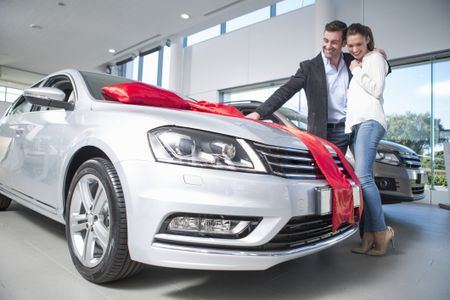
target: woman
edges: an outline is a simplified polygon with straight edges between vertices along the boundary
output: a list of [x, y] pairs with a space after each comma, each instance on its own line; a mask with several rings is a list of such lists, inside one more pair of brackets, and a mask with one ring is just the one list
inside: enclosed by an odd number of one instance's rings
[[347, 46], [350, 54], [355, 58], [349, 66], [353, 76], [349, 85], [347, 99], [347, 112], [345, 132], [352, 133], [351, 149], [355, 159], [355, 172], [361, 183], [364, 203], [363, 226], [363, 237], [361, 246], [352, 250], [352, 252], [377, 256], [386, 254], [389, 242], [393, 243], [394, 231], [391, 227], [386, 226], [379, 192], [376, 186], [373, 175], [373, 164], [375, 159], [377, 147], [386, 130], [386, 122], [383, 107], [383, 92], [385, 84], [385, 78], [388, 72], [388, 65], [384, 57], [378, 52], [374, 51], [374, 41], [372, 32], [370, 28], [358, 23], [349, 25], [347, 32]]

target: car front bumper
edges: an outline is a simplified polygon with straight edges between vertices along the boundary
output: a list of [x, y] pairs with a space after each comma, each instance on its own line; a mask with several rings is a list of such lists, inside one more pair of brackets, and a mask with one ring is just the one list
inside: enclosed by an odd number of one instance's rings
[[374, 174], [376, 183], [383, 201], [387, 202], [392, 201], [396, 202], [401, 201], [414, 201], [422, 199], [425, 197], [425, 184], [427, 181], [426, 171], [419, 169], [412, 169], [399, 166], [393, 166], [377, 163], [374, 166]]
[[[316, 215], [317, 203], [314, 188], [328, 185], [325, 180], [293, 180], [271, 175], [217, 170], [202, 168], [197, 168], [146, 161], [126, 161], [116, 164], [123, 189], [126, 202], [128, 226], [128, 245], [132, 259], [147, 264], [179, 268], [221, 270], [263, 270], [282, 262], [323, 250], [344, 240], [353, 234], [357, 229], [357, 225], [349, 225], [334, 234], [329, 233], [319, 238], [314, 238], [307, 242], [278, 250], [266, 250], [258, 248], [270, 242], [293, 217]], [[240, 239], [203, 237], [168, 234], [160, 231], [166, 218], [177, 213], [186, 213], [212, 215], [220, 215], [261, 218], [260, 222], [253, 231]]]

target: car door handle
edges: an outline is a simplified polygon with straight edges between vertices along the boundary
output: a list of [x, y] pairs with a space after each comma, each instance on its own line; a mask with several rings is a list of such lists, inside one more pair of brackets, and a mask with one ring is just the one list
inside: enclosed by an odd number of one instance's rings
[[24, 128], [17, 128], [15, 129], [16, 135], [17, 137], [21, 136], [24, 132]]

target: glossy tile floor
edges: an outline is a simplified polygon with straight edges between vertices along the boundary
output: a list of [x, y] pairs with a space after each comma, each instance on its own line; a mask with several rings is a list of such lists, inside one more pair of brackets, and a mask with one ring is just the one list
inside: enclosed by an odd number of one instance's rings
[[349, 249], [358, 243], [359, 238], [356, 234], [350, 239], [325, 251], [276, 266], [266, 271], [248, 272], [197, 271], [163, 268], [148, 266], [138, 275], [123, 281], [101, 286], [87, 282], [77, 273], [70, 259], [66, 244], [63, 226], [39, 215], [17, 204], [13, 204], [8, 211], [0, 212], [0, 300], [19, 299], [128, 299], [333, 299], [450, 299], [450, 211], [426, 204], [408, 203], [384, 206], [387, 222], [396, 229], [396, 249], [390, 251], [388, 256], [381, 258], [352, 254]]

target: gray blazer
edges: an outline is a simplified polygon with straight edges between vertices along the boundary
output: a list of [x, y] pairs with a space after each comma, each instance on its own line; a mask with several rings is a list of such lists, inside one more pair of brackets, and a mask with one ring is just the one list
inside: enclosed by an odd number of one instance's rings
[[[287, 82], [276, 91], [262, 104], [255, 110], [264, 118], [270, 115], [278, 109], [292, 97], [296, 93], [304, 88], [308, 105], [308, 132], [323, 138], [327, 139], [328, 104], [328, 97], [327, 84], [325, 70], [321, 53], [314, 58], [301, 62], [298, 70]], [[350, 54], [344, 52], [344, 60], [348, 68], [353, 58]], [[349, 79], [351, 79], [351, 73], [348, 69]]]

